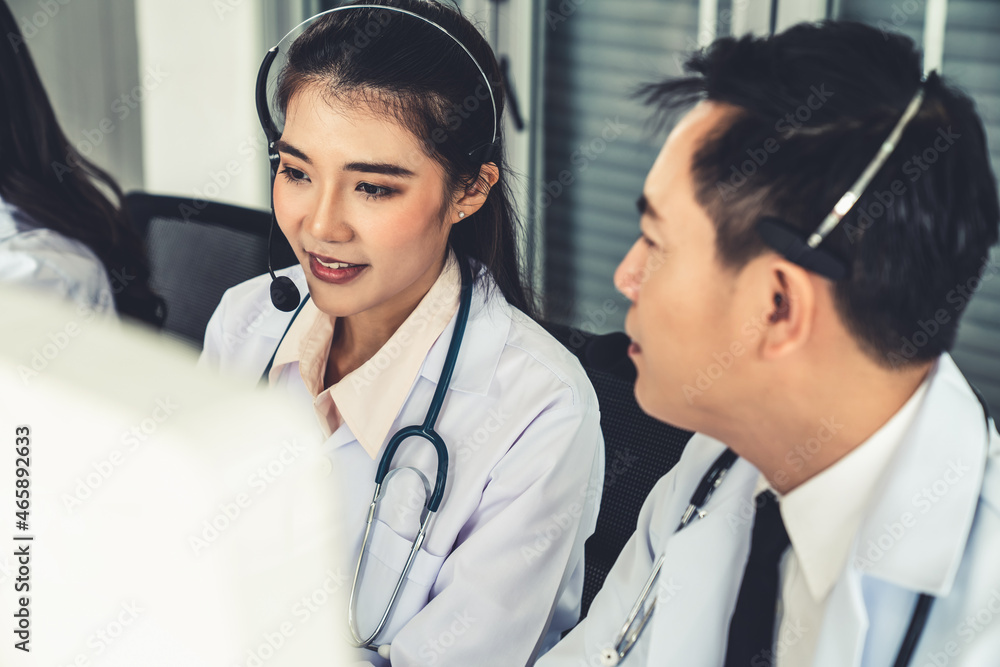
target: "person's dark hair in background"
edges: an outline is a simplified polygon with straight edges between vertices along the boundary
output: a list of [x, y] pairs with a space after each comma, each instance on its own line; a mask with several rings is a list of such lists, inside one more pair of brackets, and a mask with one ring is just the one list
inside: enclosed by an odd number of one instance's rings
[[[910, 38], [850, 22], [828, 22], [821, 25], [801, 24], [765, 41], [751, 37], [722, 39], [688, 59], [686, 69], [697, 76], [647, 86], [639, 93], [666, 115], [702, 97], [740, 107], [730, 126], [717, 133], [695, 154], [693, 168], [698, 198], [716, 225], [718, 258], [735, 271], [766, 250], [753, 224], [764, 215], [778, 217], [810, 235], [869, 163], [920, 85], [921, 57]], [[983, 127], [971, 99], [931, 72], [925, 83], [925, 99], [891, 155], [856, 204], [822, 245], [847, 261], [848, 275], [835, 285], [835, 302], [841, 318], [866, 353], [885, 367], [895, 368], [933, 360], [953, 346], [960, 315], [968, 300], [968, 284], [975, 286], [998, 235], [998, 194]], [[922, 322], [934, 322], [939, 328], [922, 346], [907, 344]]]
[[[402, 123], [421, 139], [428, 153], [442, 166], [452, 192], [463, 192], [479, 178], [481, 165], [467, 155], [473, 147], [490, 141], [495, 120], [486, 83], [467, 53], [432, 27], [421, 30], [414, 19], [374, 9], [332, 13], [317, 21], [294, 43], [280, 77], [277, 103], [283, 114], [292, 96], [307, 83], [324, 82], [331, 97], [356, 97]], [[510, 182], [502, 126], [497, 127], [497, 142], [489, 160], [499, 168], [499, 180], [491, 187], [485, 204], [464, 223], [452, 226], [449, 243], [461, 261], [470, 256], [486, 266], [506, 300], [524, 313], [536, 317], [535, 299], [529, 282], [523, 278], [516, 241], [520, 225], [511, 202]], [[491, 84], [496, 106], [496, 118], [502, 118], [505, 102], [501, 71], [489, 43], [459, 12], [442, 4], [420, 0], [365, 0], [364, 4], [385, 5], [414, 12], [444, 27], [470, 51]], [[372, 26], [359, 43], [358, 25]]]
[[[98, 184], [111, 192], [121, 202], [122, 191], [110, 175], [78, 153], [62, 131], [14, 17], [6, 3], [0, 0], [0, 34], [4, 35], [0, 49], [0, 198], [16, 207], [35, 224], [84, 243], [96, 254], [110, 275], [113, 270], [126, 279], [117, 281], [114, 297], [117, 313], [159, 326], [165, 317], [164, 303], [149, 286], [150, 269], [142, 243], [120, 206], [111, 202], [99, 189]], [[71, 169], [59, 168], [67, 164], [73, 165]]]

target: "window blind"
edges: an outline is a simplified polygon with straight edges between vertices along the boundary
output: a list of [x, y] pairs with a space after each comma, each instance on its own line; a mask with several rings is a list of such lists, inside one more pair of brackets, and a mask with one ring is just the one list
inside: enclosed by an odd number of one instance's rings
[[544, 100], [544, 160], [541, 208], [546, 247], [545, 312], [548, 319], [600, 333], [622, 329], [628, 302], [614, 290], [612, 279], [614, 270], [638, 235], [638, 216], [635, 205], [645, 178], [663, 142], [664, 135], [653, 135], [648, 125], [649, 109], [629, 97], [640, 84], [680, 75], [684, 54], [696, 47], [698, 4], [696, 0], [631, 0], [627, 2], [548, 0], [542, 29], [545, 33]]

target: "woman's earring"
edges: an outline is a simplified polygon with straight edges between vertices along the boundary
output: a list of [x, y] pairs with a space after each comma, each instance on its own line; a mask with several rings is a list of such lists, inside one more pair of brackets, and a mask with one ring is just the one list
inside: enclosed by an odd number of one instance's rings
[[460, 211], [458, 215], [460, 219], [464, 218], [466, 214], [462, 211]]

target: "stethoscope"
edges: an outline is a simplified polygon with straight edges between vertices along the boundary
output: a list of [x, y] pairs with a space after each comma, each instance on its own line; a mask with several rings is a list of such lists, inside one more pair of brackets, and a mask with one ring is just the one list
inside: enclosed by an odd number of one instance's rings
[[[380, 460], [375, 477], [375, 489], [368, 513], [364, 535], [351, 589], [348, 618], [351, 635], [356, 647], [376, 650], [385, 658], [388, 646], [378, 646], [375, 642], [385, 626], [396, 604], [399, 594], [422, 544], [430, 521], [440, 506], [444, 494], [448, 468], [448, 450], [444, 441], [434, 428], [443, 404], [454, 370], [471, 309], [472, 281], [471, 271], [466, 260], [459, 260], [462, 287], [457, 318], [446, 356], [435, 391], [422, 424], [401, 428], [392, 435]], [[371, 530], [382, 495], [383, 485], [389, 476], [400, 469], [390, 470], [392, 460], [401, 443], [411, 437], [426, 439], [434, 446], [437, 458], [437, 468], [434, 488], [425, 502], [418, 531], [412, 542], [409, 554], [388, 602], [374, 631], [365, 638], [360, 631], [357, 620], [357, 605], [360, 574], [365, 564]], [[290, 320], [261, 377], [261, 382], [266, 383], [281, 344], [308, 299], [307, 295]], [[416, 471], [422, 478], [424, 473]], [[424, 477], [425, 489], [428, 484]]]
[[[600, 656], [601, 664], [607, 667], [618, 665], [629, 653], [636, 643], [655, 609], [657, 598], [653, 598], [648, 608], [640, 619], [639, 614], [646, 605], [665, 558], [665, 554], [661, 554], [654, 563], [652, 570], [616, 637], [612, 647], [603, 649]], [[733, 451], [727, 448], [714, 462], [702, 478], [691, 497], [674, 534], [686, 527], [695, 517], [702, 518], [708, 515], [702, 509], [721, 484], [738, 457]], [[921, 592], [914, 609], [904, 638], [892, 667], [905, 667], [909, 664], [927, 621], [934, 597]], [[985, 399], [976, 388], [969, 384], [983, 407], [986, 423], [988, 441], [990, 426], [990, 413]]]
[[[626, 657], [636, 643], [651, 617], [656, 605], [657, 597], [653, 598], [647, 610], [639, 620], [639, 613], [645, 605], [654, 586], [665, 558], [665, 554], [661, 554], [654, 563], [652, 570], [643, 587], [638, 598], [631, 609], [611, 648], [605, 648], [601, 653], [601, 664], [609, 667], [616, 665]], [[715, 461], [707, 473], [703, 476], [691, 497], [676, 529], [675, 534], [688, 525], [697, 516], [702, 519], [706, 514], [701, 509], [721, 484], [738, 457], [733, 451], [727, 448]]]

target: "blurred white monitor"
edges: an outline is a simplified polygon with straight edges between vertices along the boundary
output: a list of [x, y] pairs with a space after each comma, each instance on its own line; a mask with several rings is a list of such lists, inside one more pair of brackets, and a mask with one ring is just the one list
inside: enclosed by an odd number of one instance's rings
[[193, 353], [159, 337], [26, 292], [0, 291], [3, 322], [0, 332], [0, 611], [5, 619], [0, 664], [57, 667], [167, 666], [256, 667], [347, 664], [341, 630], [351, 574], [338, 569], [338, 506], [330, 463], [320, 452], [314, 416], [300, 412], [271, 393], [241, 389], [210, 373], [195, 371]]

